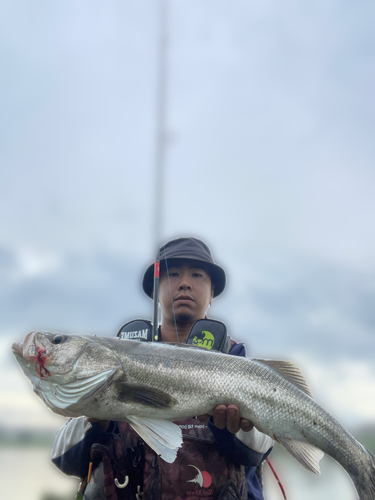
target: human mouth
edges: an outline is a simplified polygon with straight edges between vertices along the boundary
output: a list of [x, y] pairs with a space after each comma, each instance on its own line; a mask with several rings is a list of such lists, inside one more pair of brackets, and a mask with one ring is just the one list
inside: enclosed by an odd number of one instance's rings
[[176, 297], [174, 301], [177, 302], [192, 302], [193, 300], [193, 298], [187, 295], [183, 295]]

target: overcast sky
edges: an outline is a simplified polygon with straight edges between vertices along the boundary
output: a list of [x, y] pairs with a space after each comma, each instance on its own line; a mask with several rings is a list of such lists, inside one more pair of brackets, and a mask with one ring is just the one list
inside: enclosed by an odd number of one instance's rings
[[[168, 140], [163, 200], [162, 241], [187, 234], [202, 237], [211, 247], [215, 260], [228, 271], [228, 290], [214, 303], [210, 315], [226, 322], [233, 337], [246, 343], [250, 356], [292, 359], [303, 365], [316, 397], [346, 424], [353, 426], [375, 420], [375, 248], [374, 219], [375, 101], [374, 2], [267, 0], [263, 2], [178, 0], [169, 3], [168, 30], [167, 126]], [[46, 425], [48, 418], [7, 351], [9, 344], [35, 328], [113, 335], [127, 319], [152, 316], [152, 303], [141, 293], [141, 275], [154, 256], [156, 97], [158, 23], [156, 3], [149, 0], [60, 2], [14, 0], [0, 3], [1, 77], [0, 192], [0, 323], [2, 371], [13, 377], [1, 382], [1, 399], [8, 411], [0, 419], [2, 425], [18, 424], [26, 408], [31, 422]]]

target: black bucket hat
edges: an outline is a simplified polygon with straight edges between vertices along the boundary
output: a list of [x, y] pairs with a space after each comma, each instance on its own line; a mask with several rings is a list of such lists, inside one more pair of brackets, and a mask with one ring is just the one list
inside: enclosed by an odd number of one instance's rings
[[[225, 271], [221, 267], [214, 263], [209, 247], [202, 241], [196, 238], [190, 237], [185, 237], [172, 240], [161, 247], [157, 257], [160, 262], [161, 270], [166, 268], [166, 260], [169, 267], [173, 265], [176, 261], [185, 260], [195, 262], [207, 271], [210, 275], [212, 283], [214, 286], [214, 298], [222, 293], [225, 287], [226, 281]], [[151, 298], [153, 290], [154, 264], [151, 264], [147, 269], [144, 274], [142, 286], [145, 293]]]

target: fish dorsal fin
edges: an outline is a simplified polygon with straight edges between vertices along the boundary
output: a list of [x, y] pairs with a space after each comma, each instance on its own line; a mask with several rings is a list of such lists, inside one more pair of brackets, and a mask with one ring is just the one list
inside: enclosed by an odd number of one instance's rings
[[286, 361], [257, 359], [253, 361], [256, 361], [262, 363], [272, 368], [311, 397], [313, 397], [311, 390], [307, 383], [303, 374], [298, 366], [291, 362]]
[[110, 369], [89, 377], [76, 379], [66, 384], [53, 383], [46, 381], [44, 384], [43, 391], [38, 391], [48, 406], [52, 409], [59, 409], [64, 410], [74, 405], [83, 399], [87, 398], [103, 386], [110, 378], [114, 373], [116, 369]]
[[308, 443], [304, 442], [296, 441], [289, 438], [284, 437], [280, 437], [274, 436], [275, 440], [282, 446], [290, 453], [291, 453], [296, 460], [300, 462], [303, 467], [312, 472], [320, 476], [320, 470], [319, 461], [323, 458], [324, 454], [320, 449]]
[[172, 464], [176, 458], [177, 452], [182, 445], [182, 433], [180, 427], [172, 422], [160, 419], [155, 419], [142, 417], [128, 416], [127, 415], [126, 420], [145, 442], [165, 461]]

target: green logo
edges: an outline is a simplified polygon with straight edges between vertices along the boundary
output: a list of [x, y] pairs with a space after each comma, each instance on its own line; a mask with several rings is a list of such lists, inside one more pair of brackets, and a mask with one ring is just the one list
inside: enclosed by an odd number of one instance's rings
[[213, 335], [211, 332], [207, 331], [203, 331], [199, 334], [195, 335], [195, 336], [192, 341], [192, 344], [195, 345], [209, 349], [211, 349], [214, 345], [215, 340]]

